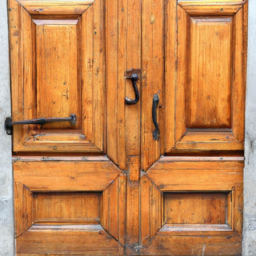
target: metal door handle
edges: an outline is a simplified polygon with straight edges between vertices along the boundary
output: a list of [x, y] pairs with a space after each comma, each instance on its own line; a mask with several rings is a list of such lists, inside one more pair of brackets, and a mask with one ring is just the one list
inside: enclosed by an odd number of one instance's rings
[[156, 141], [158, 141], [160, 136], [159, 126], [157, 122], [157, 106], [159, 102], [159, 96], [156, 94], [154, 94], [153, 98], [152, 113], [152, 117], [155, 128], [155, 130], [153, 132], [153, 139]]
[[76, 115], [75, 114], [71, 114], [70, 117], [64, 118], [46, 118], [32, 119], [28, 120], [16, 121], [12, 122], [12, 118], [10, 117], [6, 118], [5, 123], [5, 128], [6, 132], [8, 135], [12, 135], [12, 131], [13, 125], [21, 125], [32, 124], [41, 125], [52, 122], [71, 122], [72, 125], [75, 125], [77, 121]]
[[130, 79], [132, 80], [133, 86], [135, 93], [135, 98], [134, 100], [128, 99], [130, 98], [125, 97], [125, 100], [126, 104], [131, 105], [132, 105], [136, 104], [139, 100], [139, 92], [136, 82], [139, 78], [138, 74], [136, 73], [132, 73], [131, 76], [126, 77], [124, 78]]

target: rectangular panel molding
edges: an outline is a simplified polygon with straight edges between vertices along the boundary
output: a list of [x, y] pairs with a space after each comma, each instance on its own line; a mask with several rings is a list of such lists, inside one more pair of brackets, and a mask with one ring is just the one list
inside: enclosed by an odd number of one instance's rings
[[[177, 7], [177, 47], [172, 49], [174, 56], [177, 55], [177, 61], [174, 66], [168, 62], [173, 61], [170, 55], [165, 58], [167, 78], [165, 99], [166, 109], [166, 141], [165, 152], [181, 151], [186, 152], [208, 150], [244, 150], [244, 109], [245, 89], [246, 45], [245, 34], [247, 30], [245, 9], [243, 4], [232, 1], [224, 3], [220, 1], [213, 4], [203, 2], [202, 4], [197, 1], [180, 1]], [[167, 30], [168, 35], [167, 42], [175, 45], [171, 36], [171, 31]], [[174, 79], [171, 83], [171, 75]]]
[[104, 148], [105, 114], [104, 106], [105, 102], [105, 59], [103, 5], [100, 1], [43, 1], [9, 0], [10, 18], [10, 25], [12, 105], [12, 120], [16, 121], [39, 118], [54, 118], [69, 117], [72, 113], [77, 115], [77, 124], [73, 126], [69, 122], [53, 123], [41, 126], [33, 125], [14, 125], [14, 132], [13, 147], [15, 152], [98, 152], [103, 152]]

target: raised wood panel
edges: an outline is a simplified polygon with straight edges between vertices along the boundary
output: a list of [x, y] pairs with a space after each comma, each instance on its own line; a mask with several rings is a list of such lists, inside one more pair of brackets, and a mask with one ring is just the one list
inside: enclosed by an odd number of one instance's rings
[[[14, 169], [15, 195], [15, 209], [16, 249], [17, 255], [25, 255], [58, 254], [91, 255], [106, 255], [109, 253], [112, 255], [123, 255], [123, 247], [125, 235], [126, 187], [126, 176], [112, 164], [109, 160], [100, 158], [97, 162], [94, 158], [77, 162], [64, 160], [42, 161], [20, 159], [13, 164]], [[96, 245], [97, 242], [101, 244]]]
[[230, 128], [231, 124], [231, 77], [232, 75], [230, 71], [232, 63], [231, 60], [232, 49], [231, 45], [232, 39], [232, 18], [229, 17], [205, 18], [190, 17], [190, 44], [188, 66], [188, 83], [186, 89], [186, 119], [188, 128]]
[[[31, 16], [21, 5], [14, 0], [9, 0], [10, 20], [10, 33], [12, 92], [12, 117], [14, 121], [45, 117], [68, 117], [72, 114], [76, 114], [78, 122], [74, 127], [67, 122], [46, 124], [42, 127], [33, 125], [15, 126], [13, 144], [15, 152], [103, 152], [105, 141], [105, 111], [104, 107], [105, 101], [104, 95], [105, 89], [105, 54], [103, 1], [96, 1], [84, 12], [78, 15], [51, 13], [45, 13]], [[42, 6], [47, 3], [50, 8], [57, 8], [54, 1], [42, 1]], [[69, 6], [78, 7], [75, 2], [65, 1]], [[28, 5], [32, 2], [40, 3], [37, 1], [22, 1]], [[87, 1], [79, 1], [84, 5]]]
[[71, 223], [95, 224], [100, 222], [100, 215], [101, 193], [89, 193], [80, 192], [76, 193], [33, 193], [33, 213], [34, 223]]
[[148, 170], [148, 172], [141, 177], [141, 235], [140, 244], [137, 248], [139, 255], [196, 255], [217, 255], [221, 254], [226, 255], [241, 255], [242, 226], [243, 190], [243, 161], [233, 157], [228, 158], [210, 157], [193, 158], [177, 157], [163, 157]]
[[226, 224], [226, 218], [227, 214], [226, 210], [227, 205], [228, 193], [200, 193], [194, 192], [196, 193], [164, 193], [164, 222], [168, 224]]
[[[36, 41], [37, 93], [37, 117], [68, 117], [72, 113], [76, 113], [77, 117], [77, 123], [75, 128], [81, 127], [81, 84], [78, 80], [78, 51], [78, 36], [81, 32], [78, 25], [77, 27], [78, 20], [70, 21], [58, 21], [62, 24], [58, 24], [48, 21], [45, 25], [43, 20], [35, 20], [36, 25]], [[54, 129], [73, 128], [70, 123], [54, 123], [44, 125], [44, 129]]]
[[[186, 152], [208, 150], [243, 150], [244, 130], [244, 107], [245, 87], [244, 70], [245, 60], [243, 56], [246, 52], [246, 44], [243, 37], [247, 27], [247, 21], [244, 15], [247, 7], [239, 2], [218, 2], [211, 4], [205, 1], [181, 1], [176, 7], [171, 4], [167, 5], [166, 17], [177, 15], [177, 25], [178, 31], [177, 36], [168, 26], [166, 31], [167, 41], [172, 47], [166, 46], [171, 52], [167, 54], [165, 69], [167, 73], [166, 94], [166, 108], [165, 115], [171, 118], [166, 122], [165, 145], [165, 152], [181, 151]], [[170, 54], [178, 60], [174, 64]]]

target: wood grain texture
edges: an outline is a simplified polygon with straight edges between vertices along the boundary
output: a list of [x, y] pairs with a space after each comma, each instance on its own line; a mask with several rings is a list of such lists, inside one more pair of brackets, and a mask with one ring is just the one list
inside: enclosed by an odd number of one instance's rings
[[[126, 69], [126, 48], [127, 6], [117, 0], [107, 0], [106, 3], [107, 8], [106, 11], [106, 60], [108, 64], [106, 67], [106, 81], [107, 89], [106, 93], [107, 99], [107, 136], [108, 140], [107, 147], [107, 153], [111, 160], [118, 164], [121, 169], [126, 169], [126, 158], [125, 135], [125, 107], [124, 103], [125, 93], [125, 84], [124, 73]], [[120, 28], [116, 21], [120, 18]], [[119, 3], [124, 6], [118, 10]], [[120, 39], [120, 50], [118, 49]]]
[[[146, 0], [142, 2], [142, 91], [142, 100], [141, 131], [143, 136], [141, 138], [141, 169], [147, 170], [160, 156], [161, 143], [164, 143], [164, 128], [165, 118], [162, 107], [164, 104], [163, 94], [164, 90], [164, 38], [164, 28], [165, 16], [163, 15], [164, 11], [164, 1]], [[153, 140], [153, 132], [155, 128], [152, 119], [152, 103], [154, 94], [158, 94], [160, 99], [157, 111], [157, 121], [160, 126], [160, 136], [161, 140], [157, 141]]]
[[166, 255], [179, 256], [202, 255], [209, 256], [221, 254], [224, 255], [241, 255], [241, 237], [227, 235], [225, 236], [211, 236], [207, 237], [193, 236], [167, 236], [158, 235], [148, 243], [141, 248], [140, 249], [140, 255]]
[[81, 14], [87, 10], [94, 1], [95, 0], [74, 0], [76, 1], [68, 0], [38, 0], [40, 1], [34, 0], [16, 0], [31, 14], [45, 14], [43, 15], [50, 14]]
[[33, 223], [44, 223], [44, 225], [48, 223], [52, 223], [69, 224], [71, 223], [76, 224], [80, 223], [87, 224], [99, 224], [100, 220], [100, 203], [101, 193], [80, 192], [76, 193], [53, 193], [33, 193]]
[[139, 224], [140, 226], [139, 220], [140, 202], [139, 195], [140, 191], [139, 184], [139, 177], [138, 173], [140, 172], [139, 166], [140, 160], [139, 156], [133, 156], [135, 157], [130, 157], [128, 165], [129, 167], [129, 173], [127, 183], [127, 204], [126, 227], [126, 238], [125, 242], [126, 244], [128, 249], [127, 254], [129, 250], [133, 253], [137, 253], [136, 248], [136, 247], [139, 243]]
[[178, 3], [183, 6], [191, 6], [198, 5], [202, 6], [211, 5], [239, 5], [244, 4], [248, 1], [246, 0], [208, 0], [210, 1], [202, 0], [178, 0]]
[[228, 193], [198, 193], [164, 193], [164, 210], [165, 208], [164, 217], [164, 222], [170, 224], [226, 224], [226, 207], [228, 203], [227, 200]]
[[103, 192], [102, 199], [102, 209], [101, 224], [104, 229], [123, 245], [125, 244], [124, 238], [125, 240], [126, 216], [126, 176], [122, 174]]
[[14, 185], [14, 191], [15, 191], [14, 195], [15, 215], [15, 237], [18, 237], [25, 232], [31, 227], [33, 220], [33, 211], [32, 213], [33, 207], [32, 208], [33, 200], [33, 196], [31, 191], [23, 184], [19, 182], [15, 182]]
[[[127, 3], [127, 34], [126, 45], [127, 49], [126, 56], [126, 70], [137, 70], [139, 74], [139, 79], [137, 83], [138, 89], [141, 93], [141, 82], [142, 78], [140, 73], [142, 64], [141, 61], [142, 51], [142, 37], [141, 24], [142, 6], [140, 1], [134, 0], [128, 0]], [[126, 105], [125, 110], [125, 142], [127, 155], [126, 162], [128, 165], [129, 157], [132, 156], [139, 156], [141, 148], [141, 131], [140, 133], [141, 125], [141, 102], [142, 98], [140, 97], [141, 100], [135, 105]], [[135, 93], [131, 81], [127, 80], [125, 86], [125, 96], [131, 99], [135, 99]]]
[[102, 152], [106, 143], [105, 128], [105, 99], [104, 95], [105, 89], [105, 55], [103, 2], [95, 1], [92, 6], [81, 15], [69, 15], [65, 14], [57, 15], [47, 14], [33, 15], [33, 19], [15, 0], [9, 0], [10, 13], [9, 17], [12, 33], [10, 37], [13, 102], [18, 101], [19, 105], [14, 102], [12, 116], [15, 121], [20, 120], [44, 117], [67, 117], [72, 113], [76, 114], [78, 121], [76, 126], [72, 126], [68, 123], [48, 124], [41, 129], [37, 125], [14, 126], [14, 151], [19, 152]]
[[[172, 64], [165, 64], [166, 70], [173, 77], [177, 77], [175, 84], [166, 85], [166, 92], [174, 94], [175, 100], [166, 101], [166, 115], [172, 116], [172, 121], [166, 121], [166, 152], [171, 152], [177, 150], [188, 152], [208, 150], [243, 150], [244, 124], [244, 96], [245, 84], [243, 67], [245, 67], [243, 57], [246, 52], [243, 35], [247, 22], [243, 15], [245, 6], [241, 2], [223, 1], [220, 5], [214, 4], [210, 5], [207, 1], [180, 1], [176, 8], [168, 4], [166, 15], [172, 14], [178, 17], [178, 25], [177, 41], [171, 41], [168, 34], [173, 35], [167, 24], [167, 42], [172, 43], [170, 49], [172, 56], [176, 56], [177, 62]], [[224, 68], [221, 68], [223, 63], [226, 63]], [[236, 66], [239, 61], [240, 67]]]
[[42, 255], [91, 255], [124, 255], [124, 248], [115, 240], [99, 225], [85, 225], [65, 226], [61, 228], [58, 226], [46, 226], [42, 227], [39, 225], [34, 225], [25, 233], [17, 239], [17, 255], [21, 256]]
[[140, 215], [141, 223], [140, 240], [140, 244], [144, 244], [151, 240], [157, 233], [158, 230], [162, 227], [163, 223], [163, 216], [162, 212], [164, 208], [163, 201], [163, 195], [159, 189], [152, 183], [146, 175], [141, 177], [140, 184], [140, 208], [141, 210]]
[[[17, 255], [21, 254], [28, 255], [32, 254], [37, 255], [51, 253], [49, 254], [94, 255], [123, 255], [123, 247], [125, 235], [126, 187], [126, 176], [119, 171], [112, 162], [101, 157], [98, 162], [93, 156], [91, 159], [83, 162], [79, 161], [33, 161], [19, 160], [14, 163], [15, 197], [15, 214], [17, 238]], [[102, 226], [108, 231], [106, 232], [102, 227]], [[97, 247], [96, 243], [101, 243]]]
[[211, 15], [211, 16], [215, 15], [219, 16], [224, 15], [232, 15], [236, 14], [237, 11], [242, 8], [242, 5], [230, 5], [225, 6], [222, 2], [222, 5], [200, 5], [202, 4], [196, 5], [188, 5], [180, 4], [181, 7], [190, 15]]
[[82, 79], [82, 86], [83, 112], [82, 117], [84, 121], [82, 130], [88, 139], [103, 151], [104, 149], [104, 139], [103, 135], [105, 134], [105, 96], [105, 43], [104, 20], [104, 2], [96, 0], [93, 4], [82, 16], [82, 43], [81, 47], [82, 55], [81, 61], [82, 65], [81, 75]]
[[[68, 122], [52, 123], [44, 125], [44, 129], [69, 129], [81, 127], [81, 85], [77, 75], [78, 71], [78, 36], [81, 32], [78, 25], [67, 21], [66, 24], [57, 25], [56, 23], [44, 24], [43, 20], [39, 23], [35, 19], [36, 27], [36, 57], [37, 79], [37, 117], [43, 117], [47, 118], [54, 117], [69, 117], [71, 113], [77, 114], [77, 123], [74, 127]], [[78, 23], [78, 20], [74, 22]], [[64, 63], [61, 66], [60, 63]]]
[[[48, 124], [42, 128], [32, 125], [14, 127], [13, 145], [16, 156], [13, 160], [17, 256], [45, 255], [218, 255], [241, 255], [243, 200], [243, 176], [244, 158], [240, 156], [244, 147], [244, 105], [245, 97], [248, 2], [241, 0], [181, 0], [177, 1], [155, 0], [75, 0], [9, 0], [10, 47], [13, 121], [40, 117], [67, 116], [74, 111], [78, 116], [77, 126], [72, 126], [68, 123]], [[160, 97], [157, 119], [160, 126], [160, 141], [153, 141], [152, 100], [154, 93]], [[140, 92], [140, 101], [135, 105], [125, 105], [125, 97], [135, 98], [131, 80], [124, 78], [134, 72], [139, 75], [138, 87]]]
[[76, 162], [67, 162], [63, 161], [57, 162], [26, 162], [18, 161], [13, 164], [14, 174], [14, 179], [20, 182], [30, 189], [29, 190], [34, 192], [67, 191], [102, 191], [106, 189], [110, 183], [116, 179], [121, 172], [114, 164], [108, 161], [102, 162], [103, 161], [98, 162], [93, 160], [94, 161]]
[[153, 165], [147, 173], [149, 177], [156, 185], [161, 191], [185, 191], [189, 190], [196, 191], [194, 190], [201, 191], [207, 190], [210, 191], [231, 191], [233, 184], [242, 185], [243, 181], [243, 169], [244, 165], [243, 161], [239, 162], [230, 160], [231, 161], [219, 161], [219, 160], [208, 162], [209, 161], [192, 162], [188, 161], [176, 162], [168, 162], [169, 157], [166, 157], [166, 162], [163, 157], [163, 160]]
[[[180, 161], [172, 160], [172, 157], [164, 157], [159, 161], [153, 165], [141, 179], [141, 237], [140, 244], [137, 248], [139, 255], [196, 255], [216, 255], [220, 254], [227, 255], [237, 255], [241, 254], [242, 216], [243, 198], [242, 194], [243, 174], [243, 161], [237, 161], [229, 159], [224, 160], [208, 158], [191, 161], [185, 158]], [[155, 229], [155, 234], [150, 233], [150, 228], [157, 223], [161, 226]], [[154, 187], [158, 197], [150, 192], [150, 187]], [[156, 220], [153, 216], [159, 216]], [[161, 196], [162, 191], [164, 196]], [[153, 214], [151, 213], [154, 208]]]
[[[134, 90], [131, 81], [125, 78], [127, 73], [137, 72], [140, 77], [141, 59], [141, 27], [140, 23], [141, 11], [141, 7], [139, 2], [134, 0], [132, 1], [116, 0], [112, 1], [108, 0], [105, 5], [109, 7], [106, 10], [106, 60], [108, 64], [106, 68], [107, 98], [107, 135], [108, 139], [107, 148], [107, 155], [122, 169], [128, 169], [128, 159], [130, 155], [140, 155], [140, 103], [133, 105], [125, 105], [125, 97], [134, 98]], [[137, 84], [140, 90], [141, 77]], [[132, 17], [137, 16], [136, 20]]]
[[[231, 67], [231, 54], [232, 30], [232, 18], [203, 18], [191, 17], [190, 20], [191, 31], [190, 38], [190, 51], [188, 63], [188, 82], [186, 90], [186, 113], [187, 127], [192, 128], [230, 128], [231, 122], [230, 118], [231, 106], [231, 75], [230, 71]], [[205, 62], [208, 57], [211, 60], [206, 64]]]

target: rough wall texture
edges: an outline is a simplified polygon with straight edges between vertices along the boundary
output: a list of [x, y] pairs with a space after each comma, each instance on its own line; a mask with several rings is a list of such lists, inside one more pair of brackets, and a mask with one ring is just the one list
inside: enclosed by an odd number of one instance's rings
[[246, 138], [245, 143], [245, 155], [244, 186], [244, 219], [243, 242], [243, 256], [256, 256], [256, 0], [249, 0], [249, 16], [248, 47], [248, 61], [247, 84], [246, 109], [246, 130], [245, 134]]
[[9, 66], [8, 41], [7, 9], [7, 5], [6, 0], [1, 0], [0, 3], [0, 139], [0, 207], [0, 256], [14, 256], [14, 238], [13, 240], [14, 233], [13, 210], [13, 206], [12, 175], [11, 152], [11, 136], [7, 136], [3, 128], [5, 118], [11, 114], [10, 101], [10, 89]]

